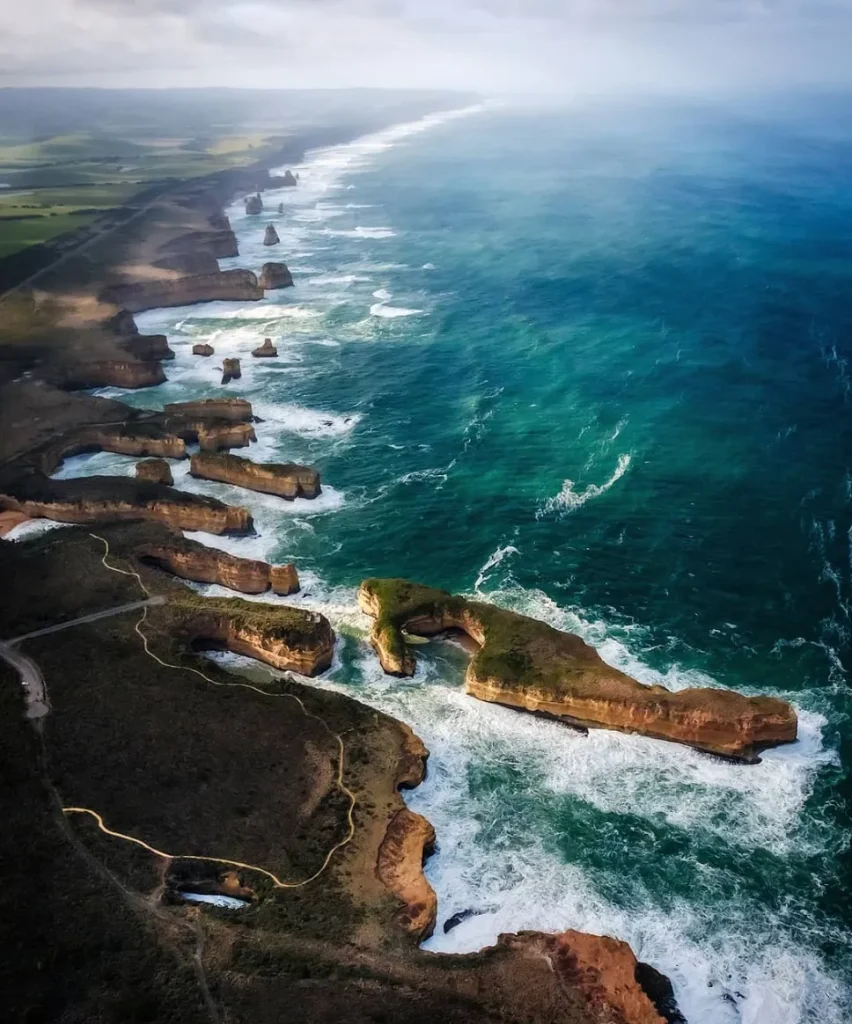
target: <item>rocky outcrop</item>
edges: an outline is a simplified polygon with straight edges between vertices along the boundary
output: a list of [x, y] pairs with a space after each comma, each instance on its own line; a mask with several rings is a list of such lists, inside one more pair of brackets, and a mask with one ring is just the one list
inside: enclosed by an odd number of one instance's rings
[[266, 227], [264, 235], [263, 244], [266, 246], [270, 246], [279, 244], [280, 240], [274, 225], [270, 223]]
[[163, 413], [167, 418], [175, 420], [228, 420], [234, 422], [252, 422], [253, 414], [251, 405], [246, 399], [224, 397], [176, 403], [169, 403], [164, 406]]
[[0, 512], [0, 538], [5, 538], [13, 530], [17, 527], [25, 523], [30, 521], [30, 517], [21, 512], [8, 510]]
[[426, 776], [426, 768], [429, 752], [422, 740], [404, 723], [400, 722], [399, 725], [403, 733], [403, 742], [401, 747], [395, 783], [397, 789], [408, 789], [415, 788], [423, 782]]
[[427, 637], [453, 628], [465, 632], [478, 646], [466, 673], [466, 692], [480, 699], [541, 714], [575, 726], [613, 729], [686, 744], [710, 753], [753, 763], [761, 750], [797, 739], [797, 716], [794, 708], [785, 701], [769, 696], [750, 697], [722, 688], [701, 688], [670, 691], [663, 687], [644, 685], [609, 665], [579, 637], [517, 613], [402, 580], [371, 580], [363, 582], [359, 591], [360, 607], [375, 619], [371, 640], [384, 670], [391, 674], [409, 676], [414, 672], [414, 655], [404, 639], [403, 630]]
[[46, 373], [46, 378], [57, 386], [69, 390], [114, 387], [133, 389], [158, 385], [165, 382], [167, 378], [160, 362], [128, 359], [107, 359], [105, 360], [81, 361], [70, 365], [58, 367]]
[[214, 347], [206, 343], [197, 343], [193, 345], [192, 352], [193, 355], [208, 357], [214, 355]]
[[433, 852], [435, 840], [434, 827], [422, 816], [404, 807], [394, 815], [389, 824], [378, 852], [376, 874], [384, 885], [403, 905], [398, 914], [399, 925], [417, 941], [425, 940], [433, 933], [437, 914], [437, 897], [425, 877], [423, 867], [426, 857]]
[[169, 486], [173, 486], [174, 481], [170, 465], [163, 459], [147, 459], [136, 464], [135, 473], [137, 479], [149, 481]]
[[218, 261], [212, 251], [206, 250], [194, 251], [176, 252], [160, 257], [152, 263], [155, 268], [172, 271], [186, 275], [200, 275], [217, 273], [219, 269]]
[[0, 483], [0, 508], [21, 512], [30, 517], [70, 523], [98, 523], [141, 519], [165, 524], [181, 530], [203, 531], [215, 534], [230, 533], [244, 534], [253, 531], [252, 517], [246, 508], [230, 506], [213, 498], [182, 492], [160, 484], [124, 477], [91, 477], [68, 480], [51, 480], [38, 474], [30, 474]]
[[232, 380], [241, 379], [241, 373], [240, 360], [237, 358], [226, 358], [223, 360], [222, 377], [221, 384], [228, 384]]
[[254, 272], [243, 269], [231, 269], [214, 273], [190, 276], [154, 278], [129, 284], [115, 285], [105, 290], [101, 296], [102, 301], [114, 303], [132, 312], [136, 312], [152, 308], [182, 306], [217, 300], [228, 301], [253, 301], [264, 297]]
[[284, 213], [284, 206], [283, 202], [278, 203], [277, 211], [279, 215], [280, 215]]
[[126, 338], [121, 342], [121, 346], [136, 359], [143, 361], [168, 360], [175, 358], [175, 352], [169, 347], [166, 335], [147, 335], [135, 334]]
[[245, 594], [260, 594], [272, 589], [274, 593], [285, 596], [299, 591], [299, 580], [293, 565], [271, 566], [262, 561], [237, 557], [228, 553], [185, 538], [176, 537], [167, 542], [141, 545], [135, 552], [136, 556], [165, 570], [182, 579], [209, 584], [217, 584]]
[[565, 992], [572, 993], [582, 1001], [589, 1016], [580, 1019], [610, 1024], [667, 1024], [636, 977], [640, 966], [629, 945], [616, 939], [569, 930], [561, 933], [524, 932], [499, 935], [497, 946], [482, 951], [486, 956], [492, 952], [508, 954], [523, 960], [546, 961]]
[[257, 440], [253, 425], [248, 423], [237, 423], [224, 420], [220, 421], [202, 421], [195, 423], [188, 423], [184, 425], [184, 436], [195, 439], [203, 452], [218, 452], [235, 448], [247, 447], [250, 443]]
[[264, 209], [262, 198], [259, 192], [254, 195], [246, 197], [245, 202], [245, 212], [250, 215], [256, 215], [261, 213]]
[[210, 645], [260, 660], [278, 669], [294, 671], [306, 676], [314, 676], [331, 666], [335, 636], [328, 621], [322, 614], [306, 610], [246, 601], [238, 598], [201, 598], [188, 592], [169, 601], [170, 617], [179, 631], [190, 641], [201, 646]]
[[291, 170], [288, 169], [282, 177], [278, 180], [278, 184], [284, 187], [296, 187], [298, 180], [294, 175]]
[[263, 264], [259, 278], [260, 287], [266, 290], [271, 290], [290, 287], [294, 284], [292, 275], [288, 267], [282, 262], [268, 262]]
[[159, 256], [160, 260], [174, 255], [196, 257], [200, 252], [217, 259], [232, 258], [239, 255], [236, 238], [226, 217], [222, 216], [215, 221], [211, 218], [211, 229], [191, 231], [171, 239]]
[[256, 358], [277, 357], [278, 353], [270, 338], [265, 338], [263, 344], [252, 351], [252, 356]]
[[214, 454], [200, 453], [192, 456], [190, 467], [191, 475], [204, 479], [213, 480], [264, 493], [273, 494], [288, 500], [293, 500], [298, 497], [315, 498], [321, 493], [320, 479], [317, 470], [296, 464], [265, 464], [255, 463], [248, 459], [224, 453]]
[[163, 430], [156, 425], [137, 424], [122, 426], [92, 426], [69, 432], [54, 442], [43, 447], [34, 455], [33, 460], [43, 474], [49, 475], [55, 472], [65, 459], [78, 454], [101, 451], [136, 457], [151, 457], [180, 459], [186, 456], [186, 443], [181, 437]]

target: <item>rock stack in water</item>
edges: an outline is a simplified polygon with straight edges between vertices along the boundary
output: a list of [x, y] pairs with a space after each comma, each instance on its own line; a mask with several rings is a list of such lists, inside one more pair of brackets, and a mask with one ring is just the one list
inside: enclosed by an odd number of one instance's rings
[[280, 240], [275, 228], [271, 223], [266, 226], [263, 242], [264, 246], [270, 246], [278, 244]]
[[245, 201], [245, 209], [247, 214], [254, 215], [261, 213], [263, 209], [263, 202], [259, 192], [254, 195], [247, 197]]
[[283, 176], [281, 184], [286, 187], [296, 187], [298, 179], [293, 175], [292, 171], [288, 169]]
[[174, 484], [173, 477], [169, 464], [163, 459], [154, 458], [142, 461], [136, 464], [135, 473], [137, 479], [150, 481], [171, 486]]
[[293, 286], [294, 282], [289, 268], [283, 262], [268, 262], [263, 265], [259, 278], [259, 285], [265, 290], [283, 288]]
[[192, 352], [193, 355], [208, 357], [214, 355], [214, 349], [211, 345], [204, 343], [198, 343], [193, 345]]
[[283, 202], [278, 204], [278, 206], [277, 210], [278, 214], [283, 214], [284, 212], [284, 206]]
[[241, 378], [240, 360], [237, 358], [227, 358], [223, 360], [223, 374], [221, 384], [227, 384], [232, 380]]
[[277, 349], [273, 344], [271, 338], [265, 338], [262, 346], [255, 349], [252, 352], [253, 357], [259, 358], [270, 357], [274, 357], [278, 356]]

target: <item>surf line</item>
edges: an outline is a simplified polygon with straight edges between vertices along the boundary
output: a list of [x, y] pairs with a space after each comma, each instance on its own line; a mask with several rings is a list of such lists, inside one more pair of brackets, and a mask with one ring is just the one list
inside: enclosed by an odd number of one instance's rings
[[[293, 694], [274, 694], [247, 683], [218, 681], [195, 668], [166, 662], [150, 650], [148, 639], [141, 627], [147, 618], [147, 605], [134, 628], [142, 640], [145, 653], [162, 666], [175, 670], [192, 672], [213, 685], [248, 689], [267, 697], [286, 697], [296, 701], [306, 717], [316, 720], [337, 743], [339, 752], [336, 779], [336, 787], [348, 797], [349, 803], [347, 814], [347, 835], [328, 850], [321, 867], [308, 878], [298, 882], [288, 882], [280, 879], [272, 872], [259, 866], [219, 857], [189, 854], [174, 854], [159, 850], [141, 839], [112, 830], [106, 826], [100, 814], [90, 808], [69, 806], [61, 808], [65, 814], [87, 814], [94, 818], [100, 830], [109, 836], [136, 844], [158, 856], [171, 860], [193, 860], [221, 864], [258, 872], [270, 879], [276, 888], [286, 889], [303, 887], [318, 878], [326, 869], [335, 853], [351, 842], [355, 834], [354, 811], [357, 802], [355, 794], [344, 783], [345, 746], [341, 735], [333, 732], [321, 717], [308, 711], [301, 699]], [[103, 543], [105, 551], [101, 560], [104, 567], [111, 571], [134, 577], [146, 596], [150, 596], [150, 592], [137, 572], [120, 568], [109, 563], [110, 548], [107, 539], [90, 532], [91, 537]]]

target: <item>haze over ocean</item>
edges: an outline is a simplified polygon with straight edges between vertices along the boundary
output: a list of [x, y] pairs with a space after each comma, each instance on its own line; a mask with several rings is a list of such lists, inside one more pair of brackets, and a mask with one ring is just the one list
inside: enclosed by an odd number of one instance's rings
[[[426, 870], [439, 896], [439, 925], [429, 949], [475, 950], [505, 930], [577, 928], [626, 938], [639, 956], [669, 975], [690, 1024], [842, 1024], [852, 1019], [849, 858], [852, 565], [852, 192], [849, 188], [852, 123], [805, 132], [794, 116], [769, 122], [670, 108], [516, 110], [486, 107], [433, 118], [309, 156], [298, 189], [267, 193], [260, 218], [229, 209], [242, 254], [223, 268], [286, 259], [297, 286], [247, 305], [216, 303], [137, 316], [141, 331], [165, 331], [177, 354], [166, 385], [133, 393], [104, 391], [140, 407], [217, 394], [245, 395], [262, 419], [251, 458], [305, 461], [321, 469], [325, 491], [319, 501], [291, 503], [181, 476], [188, 467], [175, 463], [176, 484], [251, 506], [260, 536], [242, 539], [198, 538], [238, 553], [297, 563], [305, 588], [297, 601], [323, 610], [342, 633], [334, 670], [318, 684], [342, 689], [409, 722], [432, 750], [429, 779], [407, 799], [436, 826], [440, 848]], [[731, 765], [672, 744], [600, 731], [587, 736], [463, 696], [464, 652], [449, 644], [425, 644], [414, 680], [385, 678], [366, 642], [366, 622], [354, 604], [355, 587], [369, 575], [401, 576], [494, 600], [582, 634], [609, 661], [639, 678], [673, 687], [717, 685], [790, 698], [800, 711], [800, 742], [765, 754], [758, 766]], [[68, 460], [59, 475], [133, 471], [133, 460], [100, 454]], [[222, 389], [214, 366], [227, 354], [243, 357], [243, 380]], [[267, 335], [278, 345], [279, 359], [252, 360], [249, 352]], [[263, 226], [275, 222], [282, 245], [263, 249]], [[215, 346], [214, 359], [192, 357], [191, 345], [205, 339]], [[477, 911], [445, 935], [441, 922], [466, 909]]]

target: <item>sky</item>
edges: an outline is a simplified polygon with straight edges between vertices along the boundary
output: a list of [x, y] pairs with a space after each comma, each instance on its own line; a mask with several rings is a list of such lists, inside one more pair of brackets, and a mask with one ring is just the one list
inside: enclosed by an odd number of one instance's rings
[[707, 92], [848, 85], [852, 79], [852, 0], [40, 0], [32, 7], [19, 0], [0, 0], [0, 85], [200, 86], [470, 88], [489, 93]]

